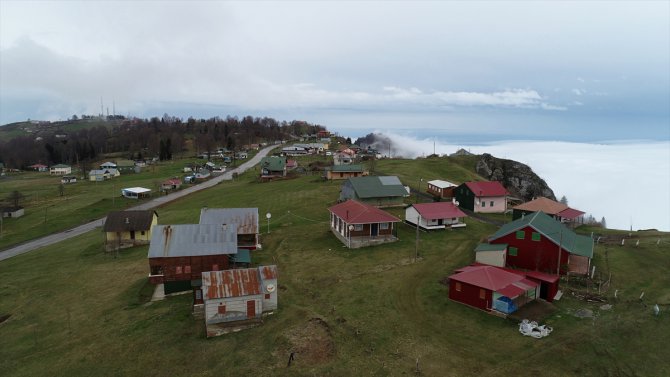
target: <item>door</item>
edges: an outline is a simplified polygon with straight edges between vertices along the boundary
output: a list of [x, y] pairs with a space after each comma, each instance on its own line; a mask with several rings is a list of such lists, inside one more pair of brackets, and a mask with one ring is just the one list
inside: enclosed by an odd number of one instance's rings
[[372, 235], [374, 237], [378, 235], [378, 230], [379, 224], [371, 224], [371, 237]]
[[438, 221], [438, 225], [443, 225], [444, 223], [444, 219], [439, 219]]
[[130, 238], [131, 240], [135, 240], [135, 231], [130, 231]]
[[541, 283], [540, 292], [540, 298], [547, 300], [548, 290], [548, 284], [543, 282]]
[[256, 311], [255, 302], [254, 300], [251, 300], [247, 301], [247, 318], [254, 318], [256, 315]]

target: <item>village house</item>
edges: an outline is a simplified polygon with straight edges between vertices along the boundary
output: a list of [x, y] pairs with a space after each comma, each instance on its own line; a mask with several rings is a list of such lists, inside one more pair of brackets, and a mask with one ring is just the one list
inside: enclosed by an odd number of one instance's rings
[[205, 168], [200, 168], [194, 175], [195, 179], [198, 180], [205, 180], [209, 178], [210, 178], [211, 174], [210, 170], [209, 170]]
[[133, 199], [139, 199], [149, 197], [151, 194], [151, 190], [146, 188], [138, 187], [134, 187], [130, 188], [125, 188], [121, 190], [121, 193], [123, 197]]
[[583, 218], [584, 212], [571, 208], [564, 204], [544, 197], [538, 197], [531, 201], [522, 204], [512, 208], [513, 212], [512, 218], [515, 220], [530, 214], [541, 211], [559, 221], [574, 227], [575, 226], [583, 224]]
[[247, 159], [248, 157], [248, 153], [246, 152], [237, 152], [235, 156], [236, 159]]
[[95, 182], [99, 181], [103, 181], [111, 178], [111, 176], [110, 172], [106, 169], [101, 169], [99, 170], [91, 170], [89, 173], [89, 180]]
[[362, 176], [368, 176], [368, 171], [364, 169], [363, 165], [334, 165], [334, 166], [326, 168], [325, 173], [325, 178], [329, 180], [342, 180]]
[[458, 186], [448, 181], [440, 180], [432, 180], [427, 182], [427, 192], [437, 198], [444, 199], [452, 199], [454, 196], [454, 190]]
[[509, 194], [499, 181], [478, 181], [476, 182], [466, 182], [455, 188], [455, 196], [461, 208], [467, 209], [475, 212], [484, 213], [502, 213], [506, 211], [507, 207], [507, 197]]
[[260, 166], [261, 172], [260, 176], [262, 180], [269, 180], [271, 179], [285, 177], [287, 173], [286, 162], [286, 158], [277, 156], [270, 156], [266, 157], [263, 157], [260, 162]]
[[138, 173], [142, 170], [137, 166], [136, 167], [135, 161], [129, 160], [120, 160], [116, 162], [116, 168], [119, 172], [124, 173]]
[[587, 274], [590, 266], [590, 261], [593, 256], [594, 243], [591, 237], [579, 235], [551, 217], [541, 212], [537, 212], [503, 225], [497, 232], [488, 239], [491, 244], [507, 244], [506, 267], [538, 271], [551, 274], [566, 273]]
[[298, 164], [297, 160], [289, 159], [287, 159], [286, 162], [286, 167], [287, 171], [293, 170], [297, 169], [298, 165]]
[[202, 294], [207, 337], [217, 336], [231, 331], [235, 331], [260, 324], [263, 315], [272, 313], [278, 306], [277, 266], [273, 265], [254, 268], [203, 272], [201, 276], [202, 286]]
[[48, 166], [41, 164], [36, 164], [28, 166], [28, 168], [39, 172], [46, 172], [49, 170]]
[[340, 152], [336, 152], [333, 156], [333, 161], [334, 165], [338, 166], [339, 165], [349, 165], [354, 163], [354, 157], [351, 155], [344, 153]]
[[205, 224], [228, 225], [232, 224], [236, 226], [237, 230], [237, 242], [238, 248], [242, 249], [253, 250], [261, 248], [259, 233], [259, 219], [258, 208], [201, 208], [199, 224]]
[[528, 278], [521, 272], [513, 272], [497, 267], [485, 265], [473, 265], [457, 269], [453, 275], [449, 276], [449, 299], [476, 308], [487, 311], [495, 311], [505, 314], [510, 314], [527, 303], [538, 298], [538, 283]]
[[115, 169], [117, 168], [117, 164], [113, 162], [106, 162], [100, 165], [100, 169], [104, 170], [105, 169]]
[[181, 179], [177, 178], [172, 178], [167, 180], [166, 180], [161, 183], [161, 190], [164, 191], [178, 190], [182, 184]]
[[294, 146], [296, 145], [282, 148], [282, 154], [286, 155], [287, 156], [294, 156], [307, 155], [309, 152], [304, 147]]
[[58, 164], [50, 167], [49, 170], [50, 175], [64, 175], [71, 174], [72, 170], [71, 166], [63, 164]]
[[330, 214], [330, 227], [333, 234], [350, 249], [398, 241], [394, 233], [394, 224], [401, 220], [384, 211], [370, 205], [353, 200], [348, 200], [329, 208]]
[[467, 225], [460, 220], [468, 216], [451, 202], [434, 202], [430, 203], [420, 203], [411, 205], [405, 209], [405, 222], [416, 226], [418, 220], [420, 228], [430, 230], [463, 227]]
[[67, 184], [76, 183], [77, 181], [77, 177], [75, 176], [66, 176], [68, 175], [61, 177], [61, 183], [63, 184]]
[[152, 228], [157, 225], [158, 217], [156, 211], [146, 210], [130, 210], [128, 211], [112, 211], [107, 215], [103, 229], [105, 233], [106, 245], [107, 250], [129, 247], [138, 245], [147, 244], [151, 241], [151, 236]]
[[202, 303], [202, 294], [200, 287], [202, 272], [224, 270], [229, 268], [230, 261], [229, 256], [237, 254], [237, 230], [235, 224], [226, 226], [211, 224], [182, 224], [178, 225], [158, 225], [154, 227], [148, 253], [150, 273], [149, 279], [152, 284], [163, 284], [164, 294], [193, 290], [194, 303]]
[[24, 207], [18, 206], [19, 207], [15, 207], [11, 206], [13, 207], [6, 207], [2, 208], [2, 217], [5, 218], [17, 218], [23, 216], [25, 212]]
[[352, 199], [378, 207], [404, 206], [404, 198], [409, 196], [408, 188], [404, 187], [397, 176], [366, 176], [361, 177], [349, 178], [342, 186], [339, 200], [344, 201], [348, 199]]

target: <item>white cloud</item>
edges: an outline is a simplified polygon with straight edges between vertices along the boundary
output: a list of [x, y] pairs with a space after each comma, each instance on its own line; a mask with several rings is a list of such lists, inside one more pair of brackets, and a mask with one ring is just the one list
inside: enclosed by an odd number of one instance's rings
[[580, 96], [581, 96], [586, 93], [586, 90], [582, 89], [580, 89], [574, 88], [576, 89], [572, 89], [572, 91], [575, 95]]
[[554, 111], [566, 111], [568, 107], [552, 105], [545, 103], [541, 103], [541, 108], [545, 110]]

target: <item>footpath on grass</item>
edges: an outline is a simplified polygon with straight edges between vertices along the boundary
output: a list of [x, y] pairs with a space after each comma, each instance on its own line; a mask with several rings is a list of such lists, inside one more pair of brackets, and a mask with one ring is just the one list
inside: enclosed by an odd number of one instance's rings
[[[155, 208], [198, 191], [209, 188], [225, 180], [231, 180], [234, 173], [240, 174], [258, 164], [262, 158], [266, 156], [277, 145], [272, 145], [261, 150], [252, 158], [238, 167], [210, 180], [170, 194], [156, 198], [125, 210], [146, 210]], [[103, 225], [107, 217], [103, 217], [70, 229], [39, 238], [7, 249], [0, 252], [0, 261], [55, 243], [63, 241], [83, 234]]]

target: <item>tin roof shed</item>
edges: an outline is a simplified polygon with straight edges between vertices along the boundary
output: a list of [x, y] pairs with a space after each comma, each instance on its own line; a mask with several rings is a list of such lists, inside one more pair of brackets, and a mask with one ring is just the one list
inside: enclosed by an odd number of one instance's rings
[[204, 224], [181, 224], [179, 225], [158, 225], [154, 228], [148, 254], [148, 258], [215, 255], [224, 254], [237, 254], [237, 228], [235, 224], [226, 225]]
[[216, 224], [220, 225], [225, 224], [232, 224], [236, 225], [238, 234], [257, 234], [259, 229], [259, 219], [258, 208], [202, 208], [201, 211], [199, 223], [202, 224]]

